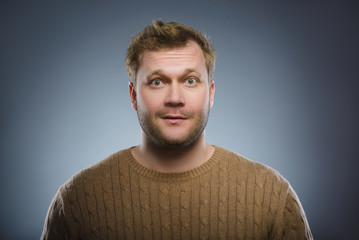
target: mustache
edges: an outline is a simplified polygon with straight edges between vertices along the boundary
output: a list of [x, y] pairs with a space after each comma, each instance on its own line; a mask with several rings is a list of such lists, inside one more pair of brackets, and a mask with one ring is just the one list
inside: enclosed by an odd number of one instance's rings
[[163, 110], [159, 111], [155, 113], [155, 117], [162, 118], [168, 115], [171, 115], [180, 116], [184, 118], [192, 118], [196, 115], [192, 112], [186, 111], [174, 111], [176, 112], [166, 110]]

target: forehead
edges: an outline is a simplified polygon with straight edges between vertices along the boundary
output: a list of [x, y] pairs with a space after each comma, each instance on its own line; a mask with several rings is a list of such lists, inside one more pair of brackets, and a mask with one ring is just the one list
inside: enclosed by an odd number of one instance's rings
[[143, 53], [140, 66], [147, 68], [148, 67], [165, 67], [173, 65], [177, 66], [189, 64], [190, 65], [198, 65], [195, 67], [202, 67], [202, 65], [205, 65], [205, 60], [203, 52], [200, 46], [194, 41], [188, 41], [186, 45], [183, 47], [164, 49], [154, 51], [146, 50]]

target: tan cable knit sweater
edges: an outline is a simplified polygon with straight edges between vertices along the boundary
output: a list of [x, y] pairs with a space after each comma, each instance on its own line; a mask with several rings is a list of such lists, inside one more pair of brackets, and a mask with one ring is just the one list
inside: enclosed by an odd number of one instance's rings
[[182, 173], [161, 173], [150, 170], [138, 164], [128, 149], [116, 153], [93, 166], [78, 173], [61, 186], [50, 207], [41, 239], [229, 239], [313, 239], [303, 210], [295, 193], [287, 181], [274, 170], [261, 164], [253, 162], [227, 150], [216, 146], [213, 156], [203, 165], [193, 170]]

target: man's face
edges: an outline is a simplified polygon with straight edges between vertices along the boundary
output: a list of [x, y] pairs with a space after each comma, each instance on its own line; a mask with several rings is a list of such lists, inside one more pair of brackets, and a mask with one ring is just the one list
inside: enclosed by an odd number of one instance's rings
[[141, 64], [138, 70], [136, 86], [130, 85], [130, 93], [133, 108], [137, 111], [140, 124], [147, 138], [154, 144], [158, 146], [186, 146], [192, 143], [202, 134], [208, 120], [209, 110], [213, 106], [214, 89], [214, 82], [208, 83], [208, 74], [203, 53], [199, 45], [193, 41], [189, 41], [185, 47], [155, 51], [144, 51]]

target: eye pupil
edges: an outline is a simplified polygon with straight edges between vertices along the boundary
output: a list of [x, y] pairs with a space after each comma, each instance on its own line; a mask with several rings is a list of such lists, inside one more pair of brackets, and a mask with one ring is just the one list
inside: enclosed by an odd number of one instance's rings
[[192, 78], [189, 78], [187, 81], [188, 84], [191, 85], [195, 84], [196, 83], [196, 79]]

